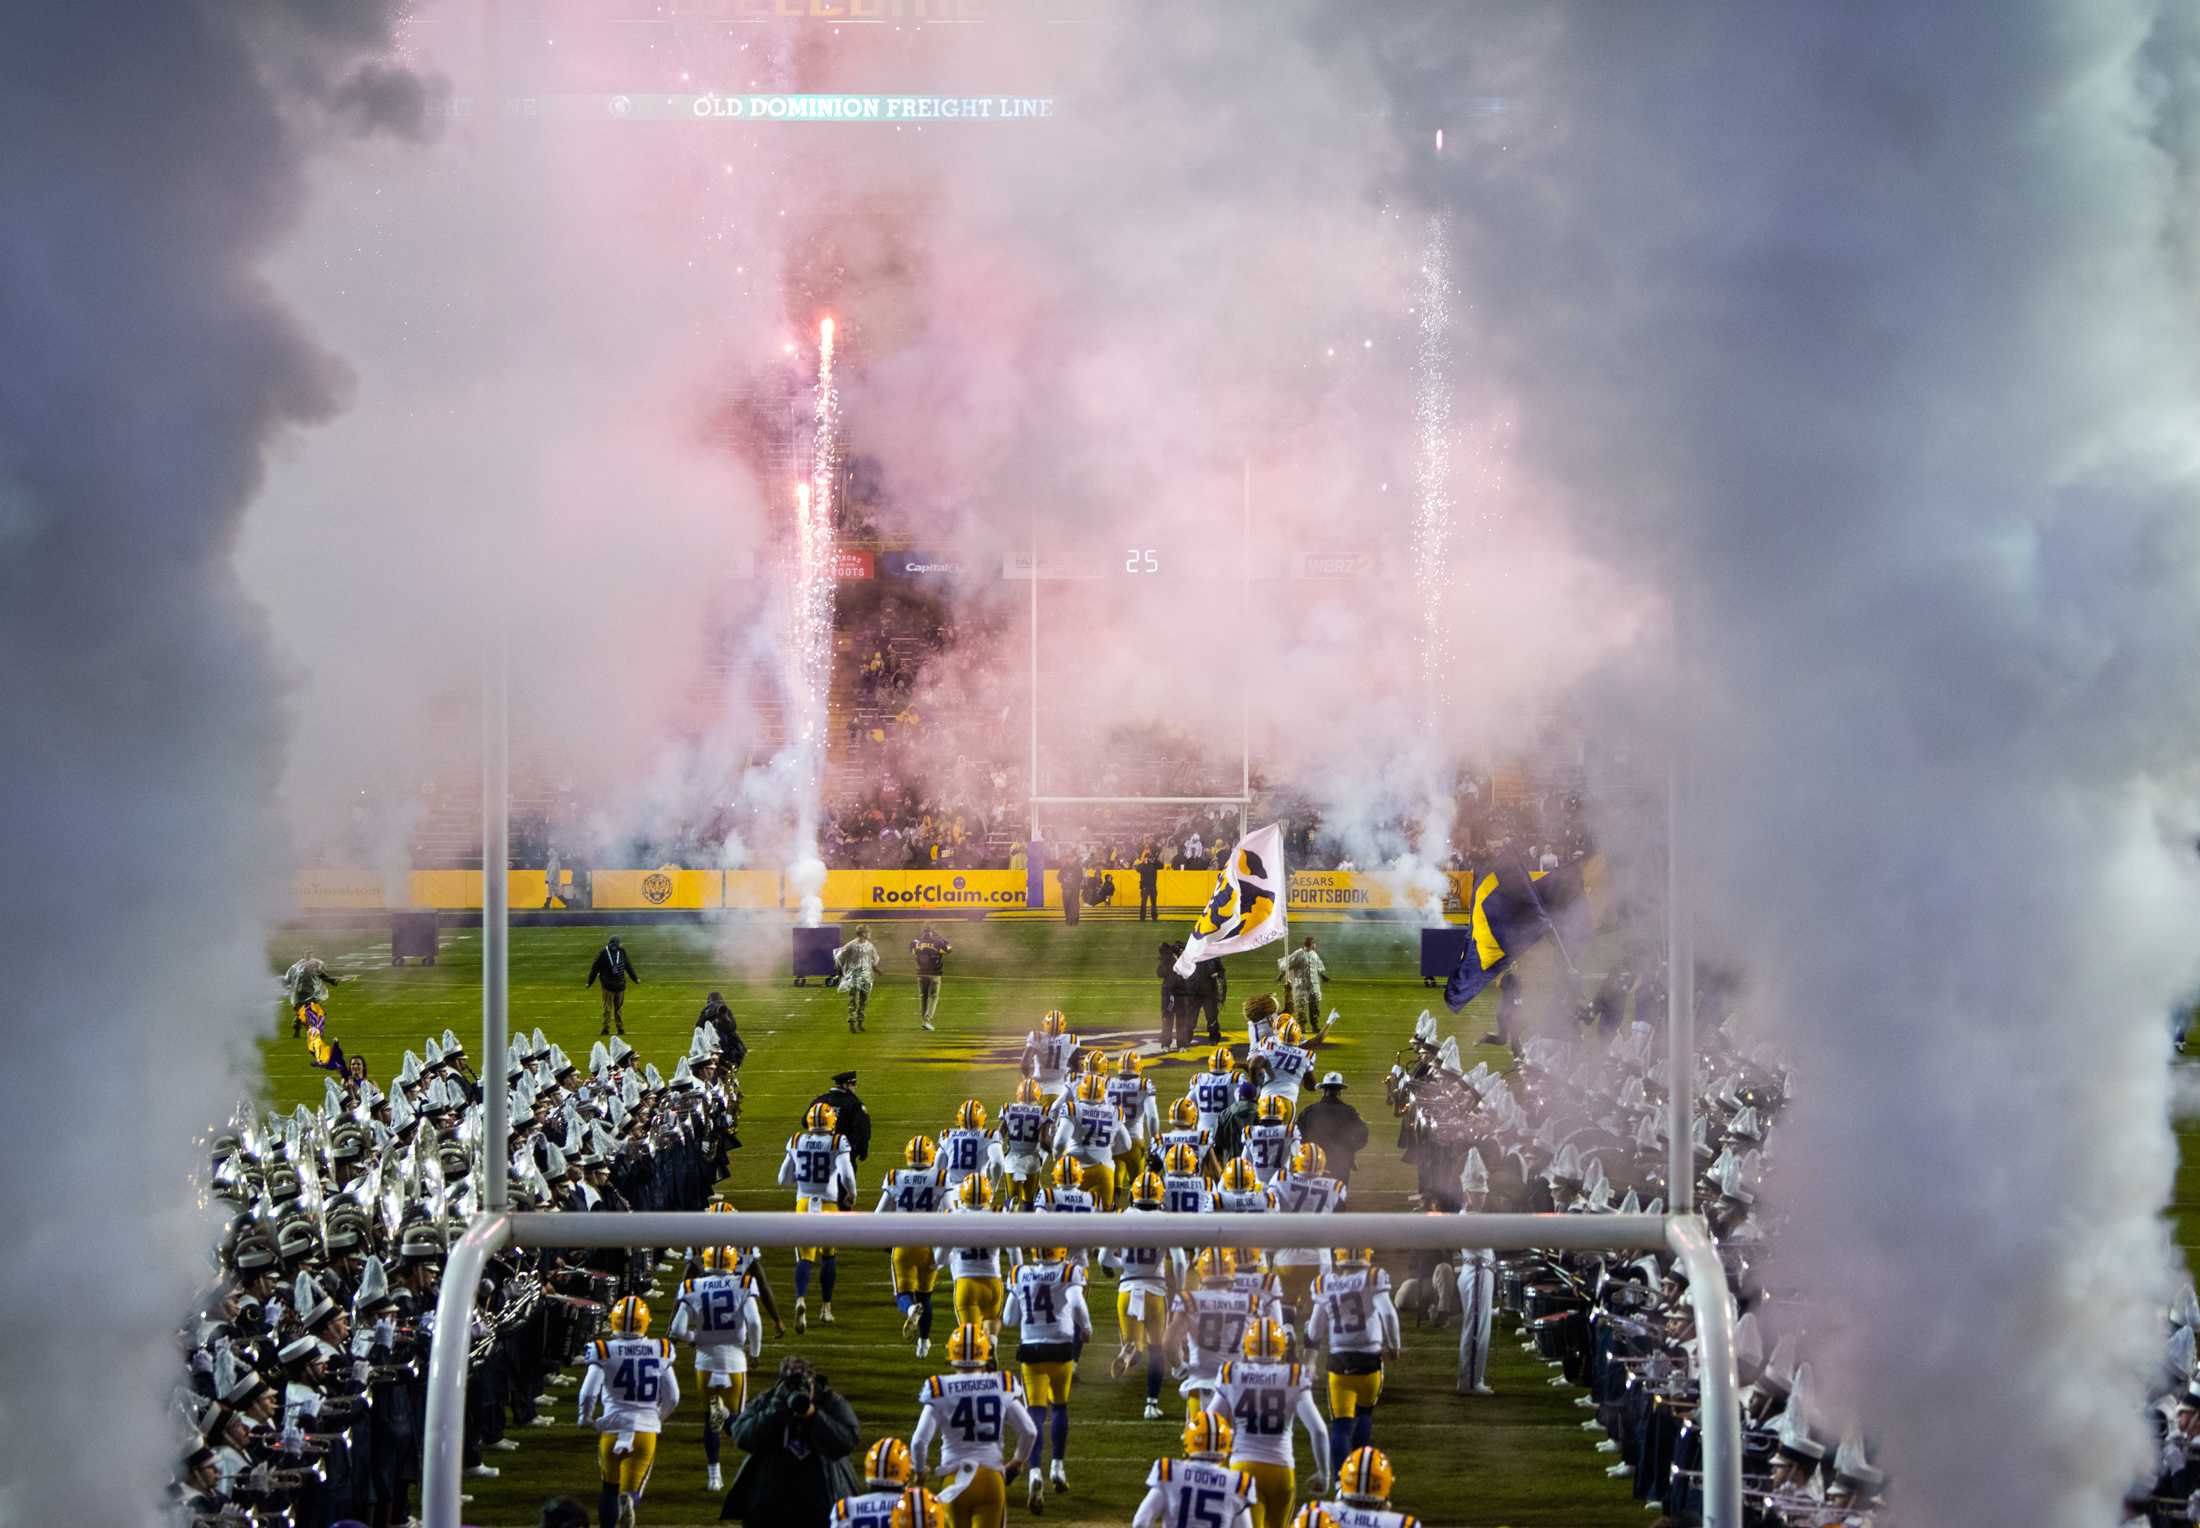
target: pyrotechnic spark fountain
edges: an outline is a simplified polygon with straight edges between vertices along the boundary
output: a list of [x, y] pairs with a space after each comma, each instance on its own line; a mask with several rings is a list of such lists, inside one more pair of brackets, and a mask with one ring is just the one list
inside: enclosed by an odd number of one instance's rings
[[1418, 638], [1424, 728], [1433, 726], [1445, 709], [1449, 657], [1443, 603], [1451, 529], [1452, 386], [1448, 344], [1451, 313], [1448, 237], [1443, 216], [1431, 215], [1420, 267], [1415, 310], [1419, 321], [1415, 415], [1417, 446], [1415, 469], [1415, 507], [1411, 544], [1412, 565], [1421, 618]]
[[803, 922], [814, 924], [822, 913], [815, 894], [822, 881], [822, 865], [817, 853], [817, 831], [827, 732], [835, 598], [835, 539], [832, 515], [837, 463], [838, 398], [833, 379], [835, 323], [826, 317], [819, 328], [819, 364], [813, 409], [813, 441], [810, 479], [796, 487], [796, 585], [789, 645], [793, 710], [791, 730], [798, 795], [796, 853], [788, 873], [802, 896]]

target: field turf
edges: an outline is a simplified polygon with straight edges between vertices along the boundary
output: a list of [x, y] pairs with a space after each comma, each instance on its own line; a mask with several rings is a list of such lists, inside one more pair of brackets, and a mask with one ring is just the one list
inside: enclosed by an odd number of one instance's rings
[[[774, 1185], [784, 1139], [832, 1073], [852, 1066], [876, 1127], [869, 1162], [859, 1164], [862, 1208], [875, 1202], [880, 1177], [916, 1132], [935, 1133], [964, 1096], [977, 1096], [991, 1113], [1013, 1090], [1016, 1054], [1040, 1014], [1062, 1006], [1079, 1033], [1141, 1037], [1152, 1029], [1156, 930], [1130, 921], [1089, 917], [1078, 929], [1026, 918], [940, 925], [955, 945], [939, 1015], [940, 1031], [917, 1029], [915, 983], [905, 948], [917, 925], [873, 923], [887, 968], [873, 997], [867, 1034], [851, 1035], [842, 997], [817, 985], [796, 989], [785, 972], [787, 932], [778, 924], [701, 927], [674, 924], [620, 929], [643, 983], [625, 1004], [629, 1043], [669, 1075], [710, 989], [725, 993], [750, 1049], [743, 1073], [745, 1145], [721, 1189], [743, 1210], [791, 1208], [791, 1195]], [[1497, 1396], [1468, 1400], [1452, 1390], [1456, 1332], [1414, 1332], [1392, 1371], [1374, 1434], [1397, 1471], [1396, 1503], [1435, 1528], [1547, 1525], [1580, 1528], [1652, 1522], [1581, 1429], [1571, 1393], [1545, 1383], [1552, 1372], [1521, 1350], [1501, 1322], [1490, 1372]], [[1415, 977], [1415, 931], [1392, 923], [1310, 924], [1333, 974], [1327, 997], [1345, 1018], [1320, 1065], [1343, 1072], [1374, 1137], [1352, 1182], [1355, 1209], [1403, 1208], [1411, 1173], [1397, 1159], [1381, 1084], [1422, 1007], [1439, 997]], [[439, 963], [392, 970], [378, 933], [289, 933], [270, 946], [273, 970], [312, 946], [348, 979], [332, 996], [329, 1030], [383, 1082], [408, 1048], [453, 1027], [479, 1065], [480, 932], [446, 932]], [[834, 1326], [792, 1332], [791, 1251], [765, 1254], [770, 1278], [789, 1327], [785, 1341], [766, 1336], [765, 1373], [789, 1350], [810, 1357], [854, 1403], [866, 1442], [889, 1432], [907, 1438], [926, 1374], [942, 1369], [950, 1283], [943, 1275], [932, 1360], [920, 1363], [900, 1337], [883, 1252], [842, 1256]], [[1098, 1332], [1076, 1383], [1068, 1459], [1073, 1492], [1048, 1497], [1047, 1524], [1128, 1524], [1155, 1456], [1178, 1452], [1178, 1422], [1140, 1420], [1141, 1382], [1109, 1380], [1114, 1304], [1110, 1279], [1096, 1275], [1093, 1304]], [[558, 1426], [514, 1430], [518, 1453], [488, 1453], [502, 1476], [468, 1483], [466, 1522], [481, 1525], [531, 1525], [545, 1497], [570, 1493], [594, 1512], [594, 1434], [573, 1426], [575, 1390], [556, 1390]], [[590, 926], [514, 929], [509, 955], [514, 1029], [541, 1027], [583, 1066], [601, 1016], [583, 976], [606, 931]], [[654, 1526], [716, 1522], [720, 1495], [705, 1491], [699, 1400], [683, 1365], [683, 1399], [661, 1445], [641, 1521]], [[319, 1100], [322, 1079], [272, 1016], [266, 1051], [269, 1099], [282, 1108]], [[1240, 999], [1272, 982], [1278, 948], [1233, 959], [1224, 1033]], [[1480, 1054], [1498, 1064], [1504, 1053], [1470, 1048], [1489, 1029], [1481, 1004], [1445, 1027], [1469, 1047], [1469, 1064]], [[1183, 1092], [1199, 1052], [1172, 1057], [1154, 1078], [1165, 1102]], [[660, 1272], [653, 1330], [662, 1333], [675, 1273]], [[1011, 1523], [1031, 1518], [1013, 1490]], [[724, 1450], [729, 1481], [741, 1455]]]

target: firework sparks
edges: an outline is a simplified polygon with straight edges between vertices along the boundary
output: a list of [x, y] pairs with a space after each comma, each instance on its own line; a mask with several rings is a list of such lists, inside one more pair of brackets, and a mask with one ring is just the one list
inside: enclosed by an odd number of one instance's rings
[[[818, 373], [813, 406], [813, 434], [810, 477], [796, 486], [795, 586], [789, 647], [793, 712], [790, 735], [794, 748], [798, 792], [796, 861], [790, 868], [805, 882], [810, 868], [817, 866], [816, 841], [826, 745], [833, 642], [836, 563], [833, 490], [837, 472], [839, 405], [833, 377], [835, 324], [829, 317], [820, 324]], [[812, 897], [804, 897], [805, 921], [816, 921], [809, 916]]]
[[1451, 365], [1449, 346], [1452, 290], [1447, 228], [1441, 215], [1431, 215], [1419, 272], [1415, 308], [1419, 322], [1415, 414], [1417, 440], [1411, 556], [1421, 619], [1418, 642], [1425, 726], [1443, 713], [1448, 678], [1449, 646], [1443, 605], [1452, 528], [1451, 476], [1453, 443]]

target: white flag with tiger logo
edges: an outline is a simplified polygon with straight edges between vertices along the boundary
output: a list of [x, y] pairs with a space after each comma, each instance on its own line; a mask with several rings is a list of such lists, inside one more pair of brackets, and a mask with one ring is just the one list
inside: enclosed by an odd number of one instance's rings
[[1178, 976], [1190, 976], [1200, 961], [1256, 949], [1286, 937], [1287, 880], [1281, 825], [1275, 823], [1244, 836], [1218, 872], [1216, 883], [1174, 968]]

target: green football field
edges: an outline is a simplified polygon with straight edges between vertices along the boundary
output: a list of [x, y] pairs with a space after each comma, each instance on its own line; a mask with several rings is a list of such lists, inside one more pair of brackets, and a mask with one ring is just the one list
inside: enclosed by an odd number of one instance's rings
[[[909, 1135], [943, 1129], [955, 1102], [974, 1095], [992, 1111], [1012, 1093], [1021, 1038], [1047, 1007], [1061, 1006], [1085, 1036], [1148, 1031], [1155, 1009], [1155, 930], [1131, 921], [1089, 918], [1079, 927], [1016, 918], [941, 925], [956, 945], [934, 1035], [917, 1029], [915, 984], [905, 949], [915, 923], [874, 922], [873, 936], [888, 960], [863, 1036], [849, 1034], [839, 993], [787, 980], [787, 933], [782, 925], [650, 926], [620, 929], [644, 982], [627, 994], [627, 1031], [638, 1053], [669, 1074], [708, 990], [725, 992], [750, 1049], [743, 1075], [745, 1145], [721, 1189], [743, 1210], [791, 1208], [790, 1194], [774, 1185], [783, 1141], [834, 1071], [853, 1067], [876, 1126], [869, 1162], [859, 1165], [864, 1208]], [[1472, 1400], [1452, 1394], [1455, 1333], [1407, 1331], [1407, 1354], [1393, 1369], [1374, 1433], [1397, 1467], [1397, 1503], [1432, 1525], [1534, 1524], [1586, 1528], [1650, 1522], [1580, 1426], [1584, 1414], [1501, 1324], [1491, 1370], [1496, 1396]], [[1481, 1003], [1453, 1023], [1415, 974], [1415, 930], [1391, 923], [1312, 924], [1333, 975], [1327, 998], [1345, 1017], [1320, 1064], [1343, 1073], [1373, 1135], [1352, 1184], [1355, 1209], [1404, 1208], [1412, 1174], [1397, 1160], [1381, 1080], [1421, 1008], [1432, 1005], [1470, 1053], [1499, 1065], [1505, 1053], [1471, 1047], [1490, 1027]], [[288, 935], [269, 949], [277, 971], [310, 944], [349, 978], [332, 999], [329, 1029], [385, 1083], [407, 1048], [450, 1025], [480, 1062], [479, 931], [447, 932], [438, 965], [392, 969], [377, 933]], [[785, 1341], [765, 1340], [765, 1371], [789, 1350], [808, 1355], [853, 1402], [866, 1438], [909, 1435], [920, 1381], [945, 1363], [919, 1360], [901, 1340], [883, 1252], [841, 1257], [835, 1326], [792, 1332], [791, 1252], [769, 1251], [765, 1262], [789, 1328]], [[1092, 1302], [1098, 1331], [1072, 1399], [1069, 1495], [1048, 1498], [1047, 1523], [1128, 1524], [1151, 1459], [1178, 1450], [1176, 1422], [1140, 1420], [1141, 1381], [1109, 1379], [1114, 1300], [1102, 1274]], [[573, 1426], [574, 1390], [558, 1389], [554, 1428], [515, 1430], [519, 1452], [489, 1455], [501, 1478], [467, 1482], [469, 1524], [530, 1525], [545, 1497], [568, 1492], [595, 1509], [594, 1433]], [[599, 1026], [598, 998], [581, 984], [604, 928], [515, 929], [510, 956], [512, 1025], [543, 1029], [582, 1065]], [[657, 1525], [716, 1522], [720, 1495], [705, 1491], [699, 1401], [687, 1394], [662, 1443], [641, 1521]], [[320, 1099], [321, 1083], [283, 1021], [266, 1044], [269, 1096], [281, 1108]], [[1274, 976], [1274, 951], [1234, 958], [1229, 1012]], [[1197, 1052], [1165, 1060], [1153, 1073], [1163, 1101], [1183, 1093]], [[2175, 1208], [2181, 1241], [2200, 1212], [2200, 1178], [2183, 1175]], [[655, 1331], [665, 1330], [672, 1273], [659, 1274]], [[944, 1353], [948, 1281], [942, 1278], [933, 1357]], [[1031, 1517], [1014, 1491], [1009, 1520]], [[727, 1444], [727, 1479], [741, 1456]]]

